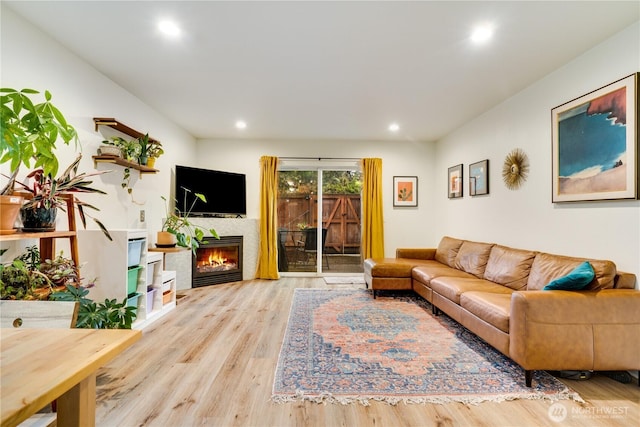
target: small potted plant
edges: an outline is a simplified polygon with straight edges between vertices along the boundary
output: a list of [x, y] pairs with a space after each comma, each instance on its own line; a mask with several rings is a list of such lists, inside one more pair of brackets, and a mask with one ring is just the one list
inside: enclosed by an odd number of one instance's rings
[[149, 158], [149, 150], [151, 142], [150, 142], [148, 133], [138, 138], [138, 143], [140, 148], [138, 157], [138, 161], [140, 165], [146, 166]]
[[121, 156], [126, 160], [132, 162], [137, 163], [141, 151], [141, 147], [138, 139], [127, 139], [120, 137], [112, 137], [110, 141], [103, 141], [103, 144], [109, 144], [119, 148], [121, 152]]
[[169, 208], [165, 197], [161, 196], [165, 203], [167, 214], [162, 226], [162, 230], [157, 234], [157, 247], [172, 247], [176, 245], [191, 249], [195, 255], [197, 249], [203, 241], [207, 230], [213, 238], [219, 239], [217, 232], [213, 229], [206, 230], [193, 224], [189, 220], [189, 216], [193, 208], [198, 201], [207, 202], [205, 196], [200, 193], [193, 193], [189, 190], [185, 188], [185, 206], [188, 193], [192, 193], [194, 197], [187, 212], [181, 213], [176, 209], [172, 212]]
[[0, 163], [10, 163], [11, 175], [7, 183], [0, 191], [0, 234], [8, 234], [16, 231], [13, 225], [23, 202], [22, 198], [13, 194], [14, 185], [20, 166], [24, 165], [28, 168], [41, 168], [45, 174], [56, 175], [58, 170], [58, 161], [54, 151], [56, 147], [56, 143], [60, 138], [67, 146], [72, 139], [77, 143], [77, 132], [66, 120], [63, 114], [51, 102], [52, 97], [49, 91], [44, 92], [44, 102], [37, 103], [33, 98], [41, 92], [31, 89], [23, 89], [19, 91], [9, 88], [0, 88], [0, 107]]
[[103, 140], [101, 145], [98, 150], [99, 155], [105, 155], [118, 157], [122, 157], [122, 153], [120, 147], [116, 143], [116, 141], [112, 140]]
[[164, 151], [160, 142], [153, 140], [149, 143], [148, 152], [147, 166], [153, 168], [156, 160], [160, 155], [164, 154]]
[[[23, 189], [30, 193], [32, 197], [21, 207], [20, 211], [25, 231], [50, 231], [55, 230], [55, 221], [58, 209], [64, 210], [67, 204], [66, 197], [78, 193], [89, 193], [106, 194], [103, 190], [91, 187], [92, 181], [86, 179], [110, 171], [101, 171], [88, 174], [84, 173], [77, 174], [77, 170], [82, 156], [78, 155], [75, 161], [57, 178], [53, 178], [51, 174], [46, 174], [43, 169], [36, 169], [26, 177], [34, 180], [31, 186], [17, 182]], [[86, 229], [86, 216], [90, 216], [110, 241], [111, 237], [105, 226], [97, 219], [92, 217], [85, 212], [85, 208], [100, 211], [97, 207], [81, 201], [73, 196], [73, 202], [78, 211], [82, 224]]]

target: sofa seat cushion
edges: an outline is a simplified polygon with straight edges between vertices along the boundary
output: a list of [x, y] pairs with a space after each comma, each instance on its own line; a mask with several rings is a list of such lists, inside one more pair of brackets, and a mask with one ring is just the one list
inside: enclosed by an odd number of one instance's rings
[[492, 248], [495, 244], [468, 241], [464, 241], [459, 250], [454, 262], [455, 268], [468, 272], [479, 278], [483, 278], [483, 276]]
[[516, 249], [500, 245], [495, 245], [492, 249], [484, 273], [484, 278], [491, 281], [508, 287], [515, 290], [525, 289], [532, 264], [536, 255], [535, 251]]
[[485, 280], [472, 277], [454, 277], [443, 276], [431, 279], [430, 286], [433, 291], [459, 305], [460, 303], [460, 296], [466, 292], [473, 291], [479, 291], [510, 295], [514, 291], [509, 288]]
[[424, 261], [415, 259], [393, 258], [374, 258], [364, 260], [364, 271], [374, 277], [386, 277], [411, 278], [412, 274], [412, 269], [414, 266], [423, 264], [429, 261]]
[[432, 279], [438, 277], [447, 276], [465, 278], [476, 278], [473, 275], [442, 264], [436, 261], [432, 261], [431, 263], [415, 266], [412, 271], [412, 278], [421, 282], [429, 286]]
[[535, 258], [532, 265], [527, 284], [527, 290], [541, 290], [550, 282], [568, 274], [579, 265], [585, 261], [589, 261], [595, 273], [595, 279], [584, 289], [589, 290], [596, 290], [613, 288], [616, 274], [616, 267], [613, 262], [605, 260], [596, 260], [564, 256], [545, 253], [538, 253]]
[[511, 292], [505, 293], [499, 293], [476, 291], [471, 291], [463, 293], [460, 299], [462, 308], [495, 327], [504, 332], [509, 334], [509, 322], [511, 298]]

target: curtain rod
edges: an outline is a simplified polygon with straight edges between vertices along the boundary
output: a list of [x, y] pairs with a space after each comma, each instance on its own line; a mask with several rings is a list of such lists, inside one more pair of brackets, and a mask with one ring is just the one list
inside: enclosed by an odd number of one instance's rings
[[325, 160], [361, 160], [361, 158], [353, 158], [333, 157], [278, 157], [279, 160], [316, 160], [320, 161]]

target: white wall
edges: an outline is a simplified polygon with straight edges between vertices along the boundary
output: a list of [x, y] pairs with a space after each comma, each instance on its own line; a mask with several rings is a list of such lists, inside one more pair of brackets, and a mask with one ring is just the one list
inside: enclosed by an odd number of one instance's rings
[[[439, 235], [449, 235], [481, 241], [490, 241], [513, 246], [575, 256], [610, 259], [615, 262], [620, 270], [634, 273], [640, 278], [640, 201], [614, 201], [555, 204], [551, 203], [551, 109], [582, 95], [640, 70], [640, 23], [636, 23], [600, 45], [595, 47], [500, 105], [488, 111], [438, 142], [437, 146], [435, 206]], [[447, 199], [446, 188], [447, 167], [463, 163], [466, 178], [469, 164], [486, 158], [490, 159], [490, 195], [470, 198], [466, 181], [463, 199]], [[501, 176], [502, 163], [506, 155], [517, 146], [527, 153], [531, 165], [528, 181], [517, 191], [508, 190], [503, 184]]]
[[[80, 171], [89, 172], [95, 171], [92, 156], [104, 138], [102, 134], [94, 130], [93, 117], [114, 117], [133, 128], [146, 133], [162, 142], [166, 153], [157, 160], [156, 167], [160, 173], [139, 178], [137, 171], [132, 171], [133, 200], [121, 186], [123, 168], [116, 165], [98, 164], [97, 170], [114, 170], [95, 179], [95, 186], [107, 192], [108, 196], [84, 195], [79, 198], [93, 204], [102, 210], [95, 214], [107, 227], [113, 229], [148, 228], [150, 237], [155, 241], [155, 232], [160, 229], [162, 219], [165, 215], [164, 205], [159, 195], [168, 197], [172, 180], [171, 169], [175, 163], [191, 164], [195, 157], [195, 139], [183, 130], [92, 67], [7, 8], [2, 7], [1, 28], [2, 74], [0, 78], [2, 87], [11, 87], [16, 89], [31, 88], [42, 91], [49, 90], [53, 96], [52, 100], [78, 132], [83, 156]], [[68, 147], [60, 143], [58, 153], [62, 170], [76, 157], [75, 147]], [[145, 209], [146, 219], [144, 223], [139, 222], [140, 209]], [[94, 229], [98, 227], [90, 220], [86, 227]], [[59, 220], [58, 228], [66, 227], [66, 221]], [[26, 171], [24, 167], [20, 169], [23, 177]]]
[[[379, 157], [383, 159], [383, 186], [385, 237], [385, 252], [387, 256], [394, 256], [396, 247], [418, 247], [434, 240], [438, 230], [434, 227], [433, 214], [434, 184], [433, 180], [434, 144], [405, 141], [364, 142], [360, 141], [266, 141], [244, 140], [199, 140], [197, 151], [198, 167], [242, 173], [247, 174], [247, 217], [257, 218], [259, 214], [259, 160], [261, 156], [266, 155], [281, 157], [352, 158]], [[393, 207], [393, 176], [418, 176], [418, 208]]]

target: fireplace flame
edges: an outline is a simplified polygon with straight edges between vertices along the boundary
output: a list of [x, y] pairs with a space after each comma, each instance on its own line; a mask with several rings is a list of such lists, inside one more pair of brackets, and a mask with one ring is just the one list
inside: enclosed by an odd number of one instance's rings
[[208, 265], [222, 265], [226, 263], [228, 259], [221, 254], [216, 251], [209, 254], [208, 261]]
[[201, 248], [198, 250], [198, 254], [196, 262], [196, 272], [204, 274], [223, 271], [228, 271], [238, 269], [237, 252], [227, 247], [221, 248]]

